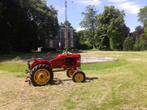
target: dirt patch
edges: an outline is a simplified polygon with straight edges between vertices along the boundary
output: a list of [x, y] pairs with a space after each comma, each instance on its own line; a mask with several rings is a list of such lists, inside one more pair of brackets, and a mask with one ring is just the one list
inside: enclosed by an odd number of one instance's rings
[[90, 63], [103, 62], [107, 62], [116, 60], [118, 60], [110, 57], [81, 57], [81, 63]]

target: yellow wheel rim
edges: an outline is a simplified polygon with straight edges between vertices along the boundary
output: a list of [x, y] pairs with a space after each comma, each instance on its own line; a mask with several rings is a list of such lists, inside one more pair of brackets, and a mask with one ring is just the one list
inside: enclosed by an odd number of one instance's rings
[[42, 85], [47, 84], [50, 79], [50, 74], [48, 70], [46, 69], [40, 69], [36, 71], [34, 75], [34, 80], [37, 84]]
[[83, 74], [79, 73], [78, 72], [75, 76], [75, 81], [77, 82], [81, 82], [85, 79], [84, 78]]

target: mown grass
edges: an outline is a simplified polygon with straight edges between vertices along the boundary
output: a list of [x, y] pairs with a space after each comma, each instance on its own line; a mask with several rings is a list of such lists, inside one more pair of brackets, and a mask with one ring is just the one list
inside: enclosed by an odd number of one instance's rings
[[25, 75], [25, 71], [27, 68], [27, 64], [21, 61], [8, 61], [4, 62], [1, 62], [0, 65], [0, 71], [1, 71], [5, 73], [14, 75], [19, 76], [24, 76]]
[[[147, 52], [95, 52], [92, 53], [98, 53], [92, 55], [98, 56], [107, 55], [105, 54], [109, 53], [108, 56], [115, 57], [115, 54], [117, 58], [121, 59], [116, 62], [102, 63], [99, 64], [99, 66], [94, 64], [88, 65], [83, 65], [86, 71], [90, 73], [91, 73], [95, 76], [99, 76], [99, 80], [94, 81], [93, 83], [89, 83], [79, 89], [75, 89], [69, 93], [68, 97], [65, 98], [63, 105], [65, 109], [75, 110], [79, 108], [81, 109], [79, 110], [146, 110], [147, 108], [147, 67], [146, 69], [147, 63]], [[89, 57], [89, 51], [87, 54]], [[91, 70], [88, 69], [91, 68]]]
[[[23, 61], [21, 61], [21, 59], [17, 57], [18, 58], [15, 58], [9, 61], [6, 61], [0, 62], [0, 71], [4, 71], [10, 74], [16, 75], [19, 76], [24, 76], [25, 74], [25, 72], [27, 68], [27, 63]], [[123, 60], [115, 60], [117, 61], [105, 62], [100, 63], [86, 64], [82, 64], [81, 69], [84, 71], [97, 71], [107, 69], [114, 68], [127, 64], [127, 61]], [[42, 57], [41, 55], [38, 56]]]
[[[27, 68], [27, 63], [26, 61], [32, 58], [43, 58], [47, 59], [47, 53], [14, 53], [10, 54], [2, 55], [0, 57], [0, 70], [2, 74], [4, 72], [5, 73], [14, 75], [22, 77], [25, 75], [25, 72]], [[53, 58], [57, 53], [58, 55], [58, 52], [49, 52], [49, 55], [50, 53]]]
[[127, 61], [123, 60], [115, 60], [117, 61], [105, 62], [96, 63], [86, 64], [82, 64], [81, 66], [82, 70], [86, 70], [84, 71], [90, 70], [97, 71], [106, 69], [110, 69], [125, 65], [126, 63], [127, 65]]
[[[62, 83], [58, 85], [50, 85], [43, 87], [36, 88], [32, 87], [26, 87], [25, 92], [19, 97], [16, 93], [20, 91], [19, 89], [23, 88], [19, 81], [12, 80], [13, 78], [10, 79], [10, 84], [8, 81], [6, 85], [2, 84], [0, 87], [0, 109], [3, 109], [4, 107], [1, 106], [1, 103], [11, 101], [15, 94], [17, 97], [12, 104], [14, 103], [16, 109], [21, 109], [38, 110], [42, 109], [45, 110], [49, 109], [50, 110], [146, 110], [147, 108], [147, 52], [116, 52], [118, 51], [113, 52], [107, 51], [108, 52], [100, 51], [85, 51], [80, 54], [83, 56], [109, 57], [117, 58], [118, 60], [110, 62], [90, 64], [83, 64], [82, 69], [86, 74], [87, 78], [92, 78], [96, 77], [99, 79], [88, 80], [84, 83], [75, 83], [71, 81], [73, 80], [62, 81]], [[18, 73], [24, 73], [25, 68], [26, 64], [22, 61], [13, 59], [14, 60], [8, 61], [0, 62], [0, 71], [9, 71], [8, 73], [15, 76], [17, 72]], [[59, 80], [66, 79], [70, 79], [63, 74], [58, 74], [55, 76], [61, 79]], [[10, 108], [13, 106], [8, 104], [5, 108]], [[6, 80], [5, 75], [4, 80], [0, 80], [2, 82]], [[2, 95], [6, 93], [9, 95]], [[14, 94], [8, 94], [9, 92]], [[8, 87], [8, 89], [4, 87]]]

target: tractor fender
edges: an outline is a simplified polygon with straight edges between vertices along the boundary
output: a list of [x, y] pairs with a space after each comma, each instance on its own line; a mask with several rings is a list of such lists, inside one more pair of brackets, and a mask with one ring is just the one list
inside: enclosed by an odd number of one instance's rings
[[48, 68], [53, 69], [51, 67], [51, 63], [47, 60], [39, 60], [41, 61], [37, 60], [39, 61], [35, 61], [31, 64], [30, 69], [34, 68], [35, 66], [40, 64], [48, 66]]

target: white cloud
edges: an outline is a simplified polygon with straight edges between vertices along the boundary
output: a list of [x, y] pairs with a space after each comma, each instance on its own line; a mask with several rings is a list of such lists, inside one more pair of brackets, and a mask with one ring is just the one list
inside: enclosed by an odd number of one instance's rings
[[64, 15], [65, 13], [65, 8], [59, 8], [57, 9], [58, 11], [59, 16], [60, 15]]
[[139, 11], [141, 7], [141, 6], [133, 2], [124, 2], [126, 3], [121, 3], [123, 4], [119, 5], [120, 9], [122, 9], [129, 12], [133, 14], [137, 14]]
[[135, 2], [128, 0], [108, 0], [108, 2], [113, 3], [116, 7], [120, 9], [128, 12], [132, 14], [137, 14], [139, 11], [141, 7], [142, 6], [138, 4], [134, 1]]
[[76, 32], [78, 32], [84, 30], [84, 28], [78, 27], [76, 30]]
[[118, 3], [119, 2], [125, 2], [129, 0], [108, 0], [108, 2]]
[[130, 30], [130, 32], [134, 32], [135, 31], [135, 27], [131, 27]]
[[65, 14], [65, 8], [57, 5], [54, 6], [58, 13], [58, 16], [61, 16]]
[[77, 3], [78, 3], [86, 5], [98, 5], [102, 2], [99, 0], [73, 0]]

